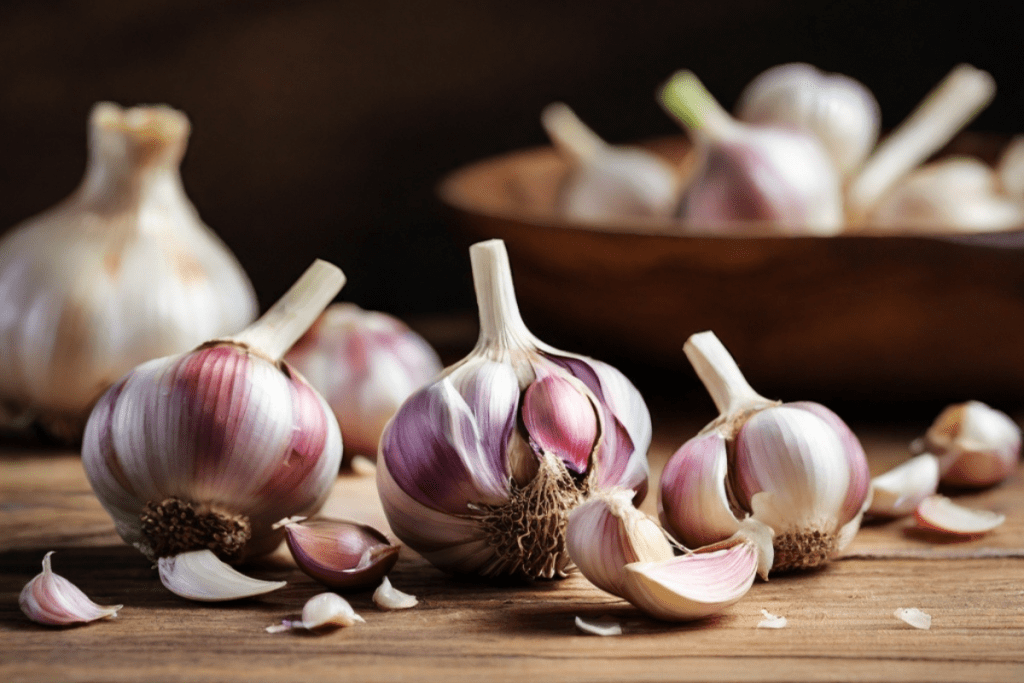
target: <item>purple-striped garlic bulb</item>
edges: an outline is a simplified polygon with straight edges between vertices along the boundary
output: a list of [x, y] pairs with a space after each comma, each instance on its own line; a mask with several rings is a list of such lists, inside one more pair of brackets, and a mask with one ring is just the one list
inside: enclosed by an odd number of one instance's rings
[[353, 303], [333, 303], [285, 356], [285, 360], [298, 370], [327, 400], [339, 422], [347, 455], [376, 456], [382, 431], [385, 425], [405, 399], [443, 370], [441, 361], [429, 343], [400, 320], [385, 313], [364, 310]]
[[[306, 380], [282, 360], [285, 352], [316, 318], [344, 284], [344, 275], [333, 265], [318, 260], [286, 294], [257, 321], [233, 337], [208, 341], [190, 352], [148, 361], [132, 370], [101, 397], [87, 423], [82, 451], [83, 463], [92, 488], [112, 518], [121, 537], [152, 559], [181, 558], [174, 573], [161, 571], [161, 576], [180, 576], [183, 584], [211, 573], [209, 560], [188, 554], [207, 550], [231, 564], [272, 551], [281, 541], [285, 531], [271, 527], [283, 517], [312, 514], [326, 501], [340, 466], [342, 443], [337, 421], [326, 402]], [[176, 593], [205, 600], [237, 598], [233, 578], [216, 589], [196, 591], [189, 586], [167, 586]], [[249, 592], [252, 586], [235, 586]]]
[[507, 253], [500, 239], [474, 244], [470, 251], [480, 316], [480, 337], [472, 354], [445, 370], [437, 380], [411, 395], [385, 429], [378, 458], [378, 490], [392, 530], [405, 544], [448, 572], [489, 576], [511, 575], [532, 578], [564, 577], [572, 564], [564, 545], [567, 514], [592, 491], [617, 487], [631, 490], [638, 503], [646, 494], [648, 474], [646, 454], [652, 434], [648, 409], [638, 391], [619, 371], [599, 361], [555, 349], [537, 339], [524, 325], [517, 307]]
[[859, 528], [868, 497], [870, 476], [863, 448], [851, 430], [835, 413], [820, 404], [809, 402], [782, 403], [764, 398], [751, 388], [727, 350], [711, 331], [692, 335], [683, 348], [721, 415], [679, 448], [666, 465], [662, 475], [659, 496], [659, 515], [665, 528], [684, 546], [698, 548], [723, 541], [739, 531], [741, 523], [748, 515], [774, 530], [774, 570], [821, 566], [850, 543]]

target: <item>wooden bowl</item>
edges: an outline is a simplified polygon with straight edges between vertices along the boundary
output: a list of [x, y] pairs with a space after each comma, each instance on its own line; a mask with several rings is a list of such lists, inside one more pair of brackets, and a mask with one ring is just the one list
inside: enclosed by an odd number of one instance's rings
[[[524, 319], [541, 337], [564, 348], [605, 359], [629, 358], [650, 367], [689, 368], [681, 349], [690, 333], [711, 329], [726, 343], [750, 381], [762, 394], [789, 398], [836, 397], [853, 399], [1018, 400], [1024, 397], [1024, 231], [971, 235], [855, 235], [832, 237], [719, 237], [673, 235], [671, 226], [640, 222], [609, 226], [576, 226], [558, 218], [552, 205], [567, 165], [549, 147], [516, 152], [469, 165], [446, 176], [439, 186], [440, 198], [457, 213], [455, 224], [466, 244], [495, 237], [506, 241]], [[1005, 138], [962, 135], [948, 151], [968, 151], [992, 160]], [[653, 149], [678, 162], [688, 151], [682, 138], [652, 142]], [[694, 377], [687, 369], [678, 376], [687, 382]]]

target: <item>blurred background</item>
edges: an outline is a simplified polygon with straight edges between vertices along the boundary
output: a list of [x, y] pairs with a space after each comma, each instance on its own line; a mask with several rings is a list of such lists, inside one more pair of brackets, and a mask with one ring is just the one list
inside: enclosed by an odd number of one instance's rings
[[654, 101], [654, 90], [673, 70], [690, 67], [728, 108], [751, 77], [779, 62], [804, 61], [858, 78], [873, 90], [882, 106], [884, 128], [894, 126], [959, 61], [991, 71], [1000, 89], [994, 102], [970, 127], [1010, 134], [1024, 129], [1024, 98], [1019, 49], [1024, 9], [1019, 3], [827, 2], [753, 0], [613, 2], [605, 0], [495, 2], [304, 1], [116, 0], [38, 2], [7, 0], [0, 7], [0, 229], [4, 230], [69, 195], [84, 173], [86, 116], [94, 102], [167, 103], [188, 113], [194, 128], [182, 171], [186, 189], [203, 218], [233, 249], [253, 280], [263, 307], [276, 299], [315, 256], [335, 261], [350, 277], [342, 298], [415, 321], [444, 314], [471, 320], [474, 308], [468, 260], [434, 194], [441, 176], [471, 161], [546, 142], [537, 115], [552, 100], [566, 101], [605, 138], [620, 143], [677, 131]]

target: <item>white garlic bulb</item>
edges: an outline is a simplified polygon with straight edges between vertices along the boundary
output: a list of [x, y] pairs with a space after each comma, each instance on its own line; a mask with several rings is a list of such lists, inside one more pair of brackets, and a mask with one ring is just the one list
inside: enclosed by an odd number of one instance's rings
[[392, 530], [405, 543], [440, 568], [454, 573], [551, 578], [565, 575], [571, 565], [564, 543], [567, 514], [592, 490], [618, 487], [630, 490], [641, 500], [647, 491], [648, 466], [646, 455], [651, 437], [650, 415], [639, 392], [619, 371], [599, 361], [555, 349], [537, 339], [524, 325], [517, 308], [507, 253], [500, 239], [474, 244], [470, 250], [480, 315], [480, 337], [473, 352], [413, 395], [399, 409], [382, 436], [377, 468], [378, 491]]
[[107, 102], [94, 106], [89, 120], [89, 160], [83, 182], [71, 196], [51, 209], [16, 226], [0, 243], [0, 401], [14, 411], [30, 411], [59, 435], [74, 438], [80, 434], [89, 410], [105, 389], [138, 363], [191, 348], [205, 340], [238, 331], [254, 319], [257, 309], [254, 291], [236, 258], [202, 221], [183, 191], [179, 169], [190, 129], [185, 114], [165, 106], [124, 109]]
[[325, 397], [338, 419], [347, 453], [375, 457], [384, 426], [405, 399], [442, 370], [441, 361], [429, 343], [398, 319], [382, 312], [366, 311], [352, 303], [337, 303], [331, 305], [285, 356], [285, 360], [298, 370]]
[[753, 124], [790, 127], [809, 132], [818, 137], [842, 177], [847, 177], [862, 164], [877, 142], [881, 118], [880, 107], [872, 93], [860, 82], [843, 74], [826, 73], [807, 63], [790, 63], [772, 67], [755, 77], [740, 94], [736, 107], [736, 118]]
[[207, 548], [231, 563], [272, 551], [280, 543], [285, 530], [272, 526], [283, 517], [312, 514], [326, 501], [340, 466], [342, 446], [338, 424], [325, 400], [281, 358], [341, 288], [345, 278], [336, 267], [318, 260], [261, 319], [233, 337], [213, 340], [189, 352], [148, 361], [135, 368], [105, 393], [89, 417], [82, 448], [83, 465], [93, 489], [124, 540], [155, 560]]

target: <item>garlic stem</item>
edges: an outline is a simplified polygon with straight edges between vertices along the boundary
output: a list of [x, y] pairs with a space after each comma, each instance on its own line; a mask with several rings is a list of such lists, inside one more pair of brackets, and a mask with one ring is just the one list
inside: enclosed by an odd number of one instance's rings
[[537, 340], [522, 321], [517, 302], [507, 253], [503, 240], [493, 239], [475, 244], [470, 247], [470, 255], [479, 313], [480, 335], [476, 348], [496, 347], [506, 349], [536, 346]]
[[756, 393], [746, 380], [732, 356], [713, 332], [705, 331], [691, 336], [685, 344], [683, 349], [697, 374], [711, 396], [719, 412], [724, 416], [731, 416], [757, 406], [770, 405], [776, 403]]
[[692, 133], [702, 134], [714, 139], [724, 139], [736, 125], [735, 121], [713, 96], [694, 73], [688, 70], [681, 70], [672, 75], [660, 91], [660, 101], [667, 112], [678, 120]]
[[954, 68], [924, 99], [905, 121], [878, 146], [851, 183], [847, 198], [847, 208], [854, 219], [862, 218], [894, 183], [944, 145], [991, 101], [995, 93], [995, 82], [990, 74], [967, 64], [961, 64]]
[[580, 119], [570, 107], [560, 101], [548, 105], [541, 111], [541, 122], [547, 134], [559, 151], [579, 161], [592, 159], [608, 147], [608, 144]]
[[285, 354], [313, 323], [346, 283], [345, 274], [336, 266], [318, 258], [281, 298], [256, 321], [236, 335], [232, 336], [226, 340], [246, 345], [260, 351], [276, 362], [281, 360]]

